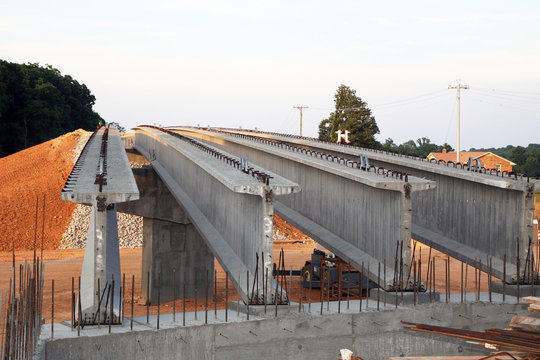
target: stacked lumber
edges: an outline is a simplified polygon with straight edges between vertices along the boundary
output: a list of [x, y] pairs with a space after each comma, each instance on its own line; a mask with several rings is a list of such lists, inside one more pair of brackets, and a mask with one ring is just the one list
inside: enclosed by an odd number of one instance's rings
[[526, 297], [522, 298], [522, 301], [528, 303], [529, 303], [528, 312], [540, 313], [540, 297], [528, 296], [530, 297]]

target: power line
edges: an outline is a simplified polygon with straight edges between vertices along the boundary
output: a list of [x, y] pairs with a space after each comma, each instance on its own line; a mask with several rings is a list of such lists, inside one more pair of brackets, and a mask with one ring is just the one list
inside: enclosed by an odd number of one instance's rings
[[[490, 88], [481, 88], [475, 87], [475, 89], [494, 92], [513, 94], [516, 96], [520, 96], [531, 97], [531, 96], [536, 98], [540, 97], [540, 93], [536, 92], [517, 91], [509, 90], [505, 90]], [[519, 95], [521, 94], [527, 94], [525, 95]]]
[[430, 96], [436, 94], [443, 93], [446, 91], [444, 90], [439, 90], [432, 92], [416, 96], [409, 98], [404, 99], [386, 103], [372, 105], [371, 107], [377, 107], [382, 106], [391, 105], [404, 102], [408, 102], [408, 101], [417, 99]]
[[500, 94], [493, 94], [483, 90], [473, 89], [470, 90], [482, 96], [487, 96], [491, 97], [498, 98], [509, 101], [514, 101], [525, 102], [529, 103], [540, 104], [540, 98], [528, 97], [524, 98], [520, 98], [519, 96]]

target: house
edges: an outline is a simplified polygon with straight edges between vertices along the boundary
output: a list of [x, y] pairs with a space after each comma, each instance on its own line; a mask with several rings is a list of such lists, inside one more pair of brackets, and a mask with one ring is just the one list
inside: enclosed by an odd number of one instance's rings
[[[472, 156], [473, 160], [479, 159], [482, 165], [489, 170], [494, 170], [512, 172], [512, 166], [516, 165], [516, 164], [506, 159], [491, 152], [483, 151], [460, 151], [460, 157], [461, 163], [467, 163]], [[446, 162], [451, 161], [455, 163], [457, 162], [457, 152], [447, 152], [445, 148], [441, 153], [432, 152], [426, 157], [429, 159], [442, 160]]]

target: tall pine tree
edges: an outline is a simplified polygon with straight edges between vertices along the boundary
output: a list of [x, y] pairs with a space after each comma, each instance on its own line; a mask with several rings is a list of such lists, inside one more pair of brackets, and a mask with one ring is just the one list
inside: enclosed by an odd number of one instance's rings
[[379, 129], [375, 120], [366, 104], [360, 97], [356, 96], [356, 91], [347, 86], [342, 84], [340, 85], [335, 94], [335, 109], [328, 118], [323, 120], [319, 125], [319, 139], [325, 141], [337, 142], [337, 131], [340, 130], [343, 134], [347, 129], [349, 132], [349, 142], [353, 145], [371, 148], [377, 148], [381, 146], [379, 142], [375, 139], [375, 135], [379, 133]]

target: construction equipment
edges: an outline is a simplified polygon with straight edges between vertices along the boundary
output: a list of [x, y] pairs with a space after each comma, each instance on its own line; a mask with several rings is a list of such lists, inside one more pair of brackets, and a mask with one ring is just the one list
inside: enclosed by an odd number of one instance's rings
[[[343, 292], [349, 289], [359, 289], [360, 271], [351, 267], [348, 263], [333, 254], [316, 249], [314, 249], [310, 260], [306, 261], [301, 273], [303, 278], [303, 288], [310, 288], [310, 282], [312, 288], [321, 288], [321, 275], [323, 282], [323, 288], [329, 285], [332, 290], [342, 289]], [[377, 287], [377, 285], [362, 274], [362, 289], [366, 290]]]

